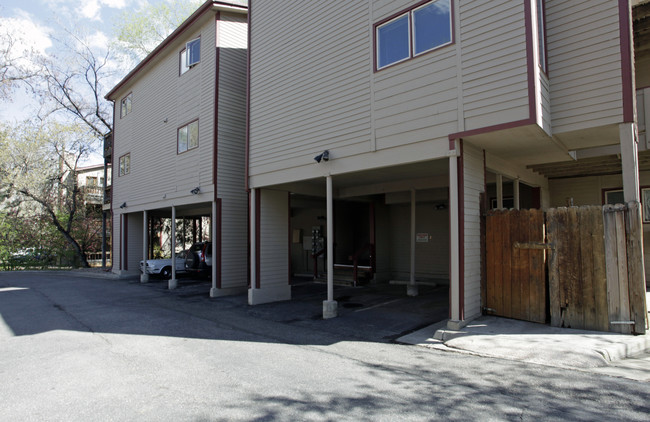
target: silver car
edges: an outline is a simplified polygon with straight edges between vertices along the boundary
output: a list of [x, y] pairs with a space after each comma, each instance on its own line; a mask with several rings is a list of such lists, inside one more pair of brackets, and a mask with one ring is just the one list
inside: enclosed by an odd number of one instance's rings
[[[171, 257], [166, 259], [151, 259], [146, 261], [146, 273], [152, 275], [159, 275], [164, 278], [170, 278], [172, 274], [172, 261]], [[176, 254], [176, 273], [185, 272], [185, 263], [188, 251], [184, 250]], [[143, 272], [144, 261], [140, 261], [140, 271]]]

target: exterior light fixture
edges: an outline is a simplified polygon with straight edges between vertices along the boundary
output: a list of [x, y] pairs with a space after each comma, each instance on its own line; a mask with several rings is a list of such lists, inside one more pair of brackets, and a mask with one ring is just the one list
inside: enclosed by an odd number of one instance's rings
[[127, 205], [125, 201], [119, 208], [122, 209], [126, 208]]
[[327, 162], [329, 159], [329, 152], [330, 151], [326, 150], [324, 152], [314, 157], [314, 159], [317, 163], [321, 163], [319, 162], [323, 161]]
[[190, 191], [192, 195], [193, 194], [196, 195], [200, 193], [200, 187], [196, 187]]

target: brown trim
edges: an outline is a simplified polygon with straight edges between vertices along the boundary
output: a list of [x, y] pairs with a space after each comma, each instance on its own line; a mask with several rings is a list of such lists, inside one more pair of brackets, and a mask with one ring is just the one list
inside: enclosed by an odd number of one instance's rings
[[524, 1], [524, 15], [525, 21], [526, 43], [527, 80], [528, 86], [529, 120], [533, 123], [537, 123], [536, 118], [536, 102], [535, 73], [534, 35], [531, 4], [530, 1]]
[[162, 42], [130, 72], [112, 89], [106, 94], [104, 98], [109, 99], [121, 88], [137, 74], [163, 50], [178, 38], [199, 19], [201, 18], [203, 14], [215, 6], [225, 6], [239, 9], [243, 11], [248, 10], [245, 6], [219, 1], [209, 1], [209, 0], [204, 3], [171, 34]]
[[[199, 123], [199, 118], [197, 118], [191, 121], [190, 121], [185, 124], [178, 127], [177, 128], [177, 155], [183, 154], [188, 152], [194, 149], [198, 149], [200, 144], [199, 143], [200, 133], [199, 128], [200, 130]], [[188, 132], [188, 147], [185, 151], [181, 152], [179, 152], [179, 133], [181, 128], [187, 127], [193, 123], [197, 121], [197, 146], [195, 147], [189, 148], [189, 129]]]
[[256, 286], [257, 289], [261, 288], [261, 282], [260, 277], [261, 273], [260, 266], [261, 261], [260, 257], [261, 245], [261, 190], [256, 188], [255, 193], [256, 197], [255, 206], [255, 236], [256, 242], [255, 241], [256, 254], [256, 272], [255, 276]]
[[216, 287], [221, 290], [222, 286], [222, 249], [223, 245], [222, 240], [222, 199], [216, 199], [216, 221], [212, 224], [217, 224], [216, 229], [216, 238], [213, 243], [216, 262], [217, 267], [216, 276]]
[[292, 252], [291, 254], [292, 244], [292, 239], [291, 216], [291, 196], [290, 192], [287, 192], [288, 219], [288, 285], [292, 285], [292, 265], [291, 260]]
[[[414, 51], [412, 21], [412, 12], [416, 9], [421, 7], [429, 3], [433, 3], [439, 0], [423, 0], [391, 15], [373, 24], [373, 70], [375, 73], [401, 63], [423, 56], [440, 49], [455, 44], [456, 39], [455, 34], [455, 25], [454, 0], [450, 0], [450, 26], [451, 38], [450, 42], [433, 48], [419, 54], [415, 55]], [[409, 51], [409, 57], [385, 66], [379, 69], [377, 65], [377, 28], [380, 26], [385, 24], [406, 14], [408, 14], [409, 30], [409, 38], [410, 42]]]
[[251, 282], [251, 270], [250, 272], [251, 266], [251, 193], [249, 190], [247, 193], [247, 231], [246, 229], [247, 237], [247, 287], [250, 289], [252, 285]]
[[499, 124], [491, 126], [455, 133], [449, 134], [448, 138], [450, 142], [450, 149], [452, 150], [453, 141], [460, 138], [473, 136], [503, 130], [526, 126], [536, 123], [535, 119], [527, 118], [522, 120], [506, 123]]
[[123, 261], [124, 259], [123, 266], [122, 266], [124, 270], [128, 271], [128, 214], [124, 213], [126, 214], [122, 214], [123, 216], [123, 226], [124, 224], [123, 231], [124, 235], [123, 240]]
[[624, 123], [630, 123], [634, 122], [634, 80], [633, 75], [634, 71], [633, 66], [631, 35], [631, 12], [628, 0], [618, 0], [620, 41], [621, 61], [622, 85], [622, 95], [623, 117]]
[[459, 317], [461, 321], [465, 319], [464, 304], [464, 275], [465, 277], [464, 266], [465, 261], [464, 252], [464, 172], [463, 149], [463, 142], [460, 138], [458, 142], [459, 148], [458, 163], [457, 167], [458, 177], [458, 212], [459, 234], [459, 247], [458, 251], [459, 257]]
[[[218, 157], [218, 129], [219, 105], [220, 57], [220, 48], [216, 46], [215, 57], [215, 84], [214, 103], [213, 126], [213, 164], [212, 168], [213, 172], [214, 200], [217, 201]], [[219, 22], [222, 14], [219, 11], [216, 15], [215, 24], [215, 35], [216, 45], [219, 45], [219, 41], [218, 37], [219, 33]]]
[[246, 97], [246, 116], [245, 129], [246, 133], [245, 148], [245, 190], [250, 192], [249, 179], [249, 168], [250, 146], [250, 122], [251, 100], [251, 52], [252, 6], [253, 0], [248, 1], [249, 8], [247, 18], [248, 31], [247, 32], [247, 74]]
[[[179, 63], [178, 76], [180, 77], [184, 74], [182, 71], [182, 55], [185, 50], [186, 52], [186, 47], [182, 49], [181, 49], [178, 54], [178, 65]], [[188, 69], [189, 71], [189, 68]]]

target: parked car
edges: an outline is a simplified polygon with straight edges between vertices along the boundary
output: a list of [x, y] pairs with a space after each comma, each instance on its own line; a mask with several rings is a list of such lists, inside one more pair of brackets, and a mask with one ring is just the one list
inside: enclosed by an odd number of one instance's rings
[[[153, 259], [147, 260], [146, 267], [146, 273], [152, 275], [159, 275], [166, 279], [172, 276], [172, 258], [167, 259]], [[185, 272], [185, 263], [188, 251], [184, 250], [176, 254], [176, 273]], [[140, 271], [143, 272], [143, 267], [144, 261], [140, 261]]]
[[211, 274], [212, 260], [212, 242], [198, 242], [193, 244], [188, 251], [186, 260], [185, 261], [185, 269], [187, 272], [197, 274], [209, 276]]

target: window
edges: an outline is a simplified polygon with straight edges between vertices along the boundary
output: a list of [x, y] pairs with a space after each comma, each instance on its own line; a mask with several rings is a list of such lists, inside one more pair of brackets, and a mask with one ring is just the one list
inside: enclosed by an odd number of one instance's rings
[[544, 0], [537, 0], [537, 19], [538, 41], [538, 56], [539, 64], [543, 72], [547, 73], [546, 52], [545, 25]]
[[385, 67], [425, 53], [448, 44], [452, 43], [451, 0], [435, 0], [407, 11], [383, 23], [376, 25], [375, 36], [376, 40], [377, 70]]
[[98, 180], [97, 177], [88, 176], [86, 179], [86, 185], [90, 187], [94, 187], [98, 186], [97, 183]]
[[180, 73], [181, 75], [188, 71], [192, 67], [200, 62], [200, 37], [187, 43], [185, 47], [180, 53]]
[[130, 173], [130, 153], [129, 153], [120, 157], [119, 162], [119, 176], [123, 176]]
[[621, 204], [625, 203], [624, 198], [624, 191], [622, 190], [608, 190], [610, 191], [605, 191], [605, 204], [615, 205], [616, 204]]
[[187, 151], [198, 147], [198, 120], [196, 120], [178, 129], [178, 153], [182, 153]]
[[132, 93], [129, 93], [128, 95], [121, 100], [121, 106], [120, 117], [122, 118], [124, 117], [131, 112], [132, 104]]

